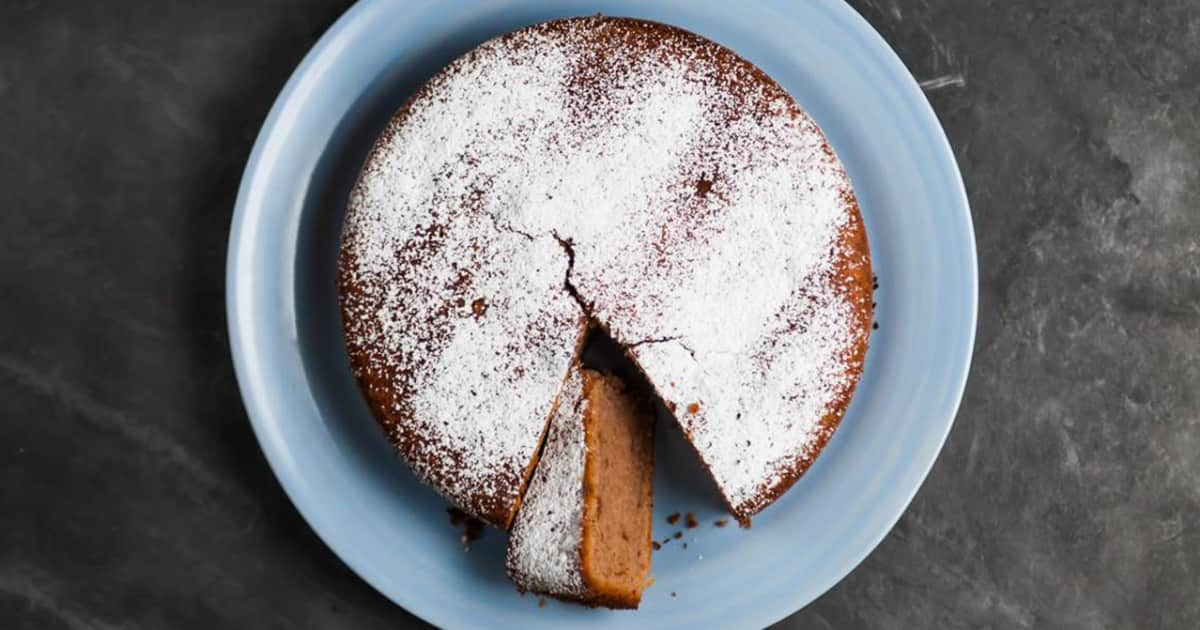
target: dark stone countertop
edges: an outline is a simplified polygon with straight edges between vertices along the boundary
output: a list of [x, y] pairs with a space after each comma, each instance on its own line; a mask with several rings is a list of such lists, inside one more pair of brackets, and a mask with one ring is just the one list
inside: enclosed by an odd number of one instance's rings
[[[250, 432], [233, 377], [224, 323], [223, 282], [225, 246], [236, 187], [258, 127], [288, 74], [319, 35], [345, 9], [346, 1], [82, 2], [15, 0], [0, 5], [0, 537], [0, 628], [396, 628], [420, 624], [357, 578], [314, 536], [282, 493]], [[955, 428], [934, 470], [898, 526], [861, 567], [781, 628], [1200, 628], [1200, 99], [1200, 5], [1193, 1], [1111, 2], [1039, 0], [854, 1], [924, 84], [957, 155], [973, 205], [981, 269], [980, 323], [973, 371]]]

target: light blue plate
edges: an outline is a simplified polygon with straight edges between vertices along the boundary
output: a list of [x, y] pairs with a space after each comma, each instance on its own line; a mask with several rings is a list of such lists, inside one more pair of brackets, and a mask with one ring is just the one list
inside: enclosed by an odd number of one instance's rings
[[[973, 231], [965, 193], [947, 140], [920, 89], [887, 44], [851, 9], [836, 0], [728, 3], [721, 0], [573, 0], [363, 1], [343, 16], [313, 48], [282, 91], [261, 131], [241, 184], [228, 252], [227, 297], [232, 351], [246, 407], [266, 457], [291, 499], [318, 534], [356, 572], [399, 605], [441, 627], [762, 627], [811, 602], [857, 566], [895, 523], [928, 472], [950, 428], [965, 384], [974, 336], [977, 294]], [[873, 334], [864, 379], [843, 424], [814, 467], [785, 497], [755, 520], [752, 531], [712, 525], [722, 515], [707, 479], [670, 429], [661, 440], [656, 488], [655, 536], [661, 540], [677, 530], [663, 520], [671, 511], [697, 512], [702, 524], [654, 554], [654, 583], [637, 612], [595, 610], [519, 597], [503, 576], [504, 534], [492, 530], [465, 554], [437, 496], [417, 483], [385, 443], [354, 388], [343, 354], [335, 296], [335, 264], [344, 200], [368, 148], [391, 114], [418, 85], [455, 57], [493, 36], [548, 18], [598, 13], [641, 17], [675, 24], [721, 42], [758, 65], [787, 88], [818, 122], [847, 167], [862, 205], [879, 282], [877, 315], [881, 328]]]

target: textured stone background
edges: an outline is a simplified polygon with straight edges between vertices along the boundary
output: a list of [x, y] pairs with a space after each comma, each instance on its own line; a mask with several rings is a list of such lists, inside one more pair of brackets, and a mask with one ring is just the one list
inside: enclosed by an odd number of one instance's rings
[[[257, 129], [289, 72], [347, 1], [81, 2], [0, 2], [0, 497], [0, 628], [406, 627], [420, 624], [351, 574], [309, 531], [271, 476], [247, 426], [232, 374], [223, 319], [223, 262], [234, 191]], [[1200, 3], [1192, 1], [857, 0], [853, 3], [882, 33], [925, 86], [954, 146], [973, 203], [983, 288], [974, 369], [957, 423], [933, 472], [899, 525], [861, 568], [781, 628], [1200, 628], [1200, 101]]]

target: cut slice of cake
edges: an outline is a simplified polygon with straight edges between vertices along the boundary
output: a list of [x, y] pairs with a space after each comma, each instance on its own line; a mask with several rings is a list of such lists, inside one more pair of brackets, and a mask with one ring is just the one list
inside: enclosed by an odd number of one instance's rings
[[576, 366], [571, 369], [551, 418], [541, 457], [513, 525], [507, 555], [507, 572], [519, 589], [586, 604], [620, 608], [637, 608], [644, 588], [650, 583], [652, 512], [652, 483], [654, 416], [651, 404], [630, 392], [619, 378]]

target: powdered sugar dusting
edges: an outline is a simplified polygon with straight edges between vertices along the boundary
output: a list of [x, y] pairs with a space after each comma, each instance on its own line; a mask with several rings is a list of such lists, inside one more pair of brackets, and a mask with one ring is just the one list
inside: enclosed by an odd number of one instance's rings
[[551, 419], [544, 450], [513, 527], [507, 554], [507, 567], [510, 578], [524, 590], [572, 598], [584, 598], [588, 592], [582, 576], [581, 553], [583, 522], [583, 478], [585, 469], [586, 449], [583, 420], [587, 405], [580, 372], [572, 368], [559, 397], [558, 407]]
[[[838, 277], [839, 236], [854, 216], [849, 183], [818, 128], [779, 87], [727, 50], [688, 34], [624, 20], [589, 18], [539, 25], [488, 43], [440, 73], [387, 130], [353, 195], [344, 240], [343, 281], [361, 289], [343, 301], [351, 356], [363, 351], [371, 359], [357, 369], [401, 393], [385, 405], [393, 414], [394, 438], [418, 473], [470, 511], [490, 510], [471, 497], [498, 496], [496, 506], [514, 497], [575, 342], [579, 306], [562, 287], [567, 278], [590, 314], [630, 350], [677, 415], [736, 512], [756, 510], [761, 495], [809, 453], [823, 431], [822, 419], [854, 384], [846, 369], [846, 348], [866, 337]], [[477, 297], [487, 298], [482, 317], [470, 308]], [[574, 254], [571, 268], [560, 242]]]
[[[521, 57], [486, 53], [500, 45], [494, 41], [469, 60], [459, 61], [427, 89], [448, 96], [444, 99], [417, 99], [405, 119], [394, 121], [377, 145], [350, 200], [343, 242], [343, 308], [349, 353], [366, 359], [354, 367], [369, 396], [398, 392], [394, 398], [376, 401], [392, 438], [416, 473], [468, 512], [504, 527], [539, 441], [552, 402], [573, 354], [581, 316], [578, 306], [562, 289], [568, 262], [552, 237], [534, 239], [499, 226], [480, 201], [495, 166], [478, 161], [507, 159], [475, 146], [488, 143], [486, 129], [527, 128], [541, 119], [561, 117], [564, 104], [548, 97], [561, 92], [567, 71], [566, 60], [539, 53], [545, 73], [520, 68]], [[504, 89], [506, 80], [528, 81], [527, 89]]]

